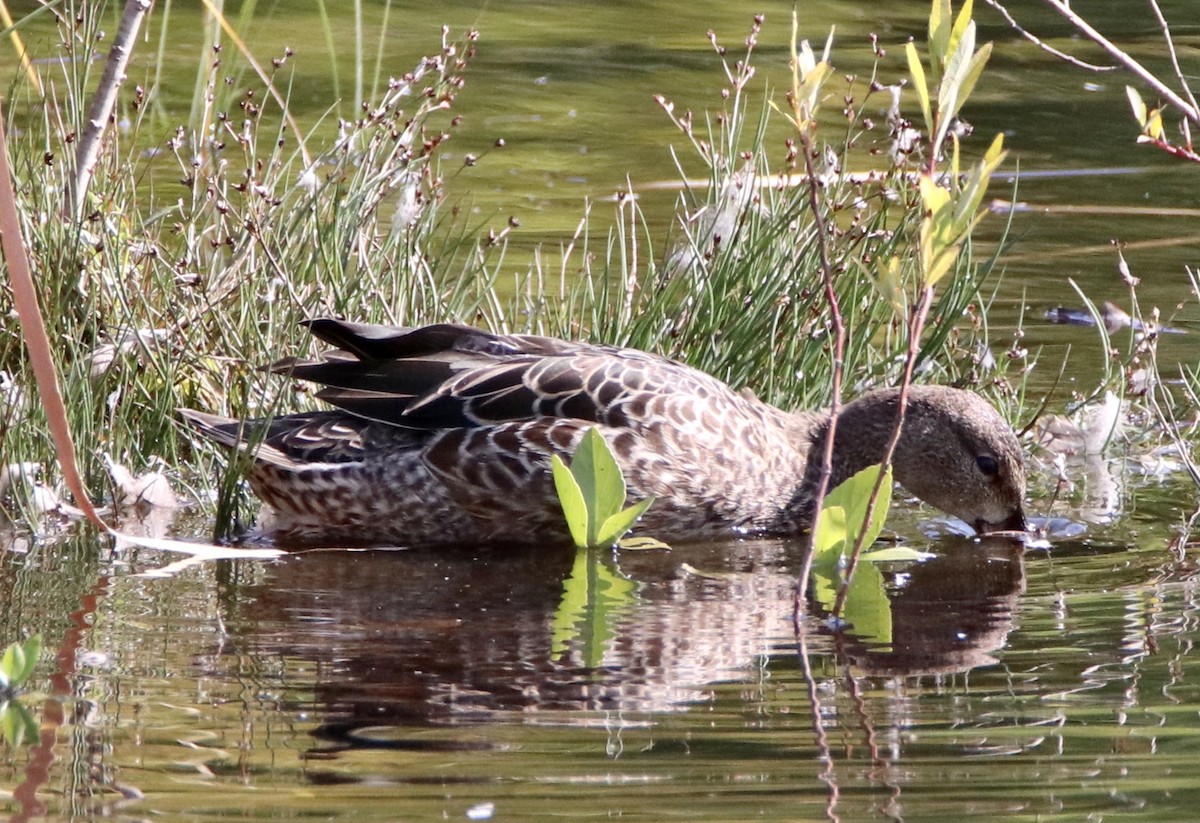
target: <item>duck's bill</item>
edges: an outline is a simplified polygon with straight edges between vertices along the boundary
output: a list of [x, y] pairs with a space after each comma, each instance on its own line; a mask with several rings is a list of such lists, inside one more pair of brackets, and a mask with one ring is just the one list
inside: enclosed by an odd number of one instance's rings
[[998, 523], [992, 523], [982, 520], [977, 520], [973, 525], [977, 533], [981, 535], [997, 536], [1006, 534], [1021, 535], [1027, 534], [1028, 529], [1026, 520], [1023, 510], [1018, 510], [1007, 519]]

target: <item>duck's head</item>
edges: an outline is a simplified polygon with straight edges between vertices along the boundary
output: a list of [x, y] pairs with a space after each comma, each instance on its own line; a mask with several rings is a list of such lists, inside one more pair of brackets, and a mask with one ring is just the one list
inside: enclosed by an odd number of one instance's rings
[[[895, 479], [908, 491], [932, 505], [967, 522], [979, 533], [1026, 530], [1024, 509], [1025, 473], [1021, 447], [1010, 426], [986, 400], [969, 391], [939, 386], [911, 386], [904, 426], [893, 460]], [[899, 391], [890, 389], [868, 394], [846, 407], [838, 425], [839, 451], [843, 444], [856, 453], [855, 442], [863, 443], [863, 451], [879, 452], [872, 458], [860, 456], [863, 466], [879, 460], [895, 420]]]

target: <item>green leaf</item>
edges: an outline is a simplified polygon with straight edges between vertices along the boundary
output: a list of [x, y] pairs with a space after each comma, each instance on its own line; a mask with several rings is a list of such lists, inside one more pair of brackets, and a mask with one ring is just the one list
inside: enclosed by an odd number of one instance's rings
[[39, 659], [42, 647], [42, 636], [38, 634], [29, 638], [24, 645], [23, 650], [25, 661], [24, 668], [12, 679], [15, 685], [22, 685], [31, 678]]
[[974, 15], [974, 0], [966, 0], [959, 11], [958, 17], [954, 17], [954, 30], [950, 32], [950, 48], [954, 48], [955, 43], [961, 40], [962, 34], [966, 29], [968, 24], [972, 24], [972, 18]]
[[25, 670], [25, 655], [22, 645], [14, 642], [8, 645], [0, 658], [0, 683], [6, 686], [11, 685], [15, 686], [20, 684], [19, 673]]
[[960, 194], [954, 217], [956, 239], [965, 238], [973, 227], [979, 216], [979, 210], [989, 185], [992, 176], [1007, 154], [1003, 149], [1003, 134], [998, 134], [986, 153], [982, 161], [972, 168]]
[[[845, 512], [846, 540], [846, 552], [850, 549], [866, 526], [868, 499], [882, 469], [878, 464], [865, 468], [842, 483], [828, 495], [826, 506], [842, 507]], [[864, 547], [869, 547], [878, 539], [890, 508], [892, 492], [892, 473], [889, 467], [876, 499], [874, 516], [863, 541]]]
[[622, 551], [669, 550], [672, 548], [667, 544], [653, 537], [642, 535], [625, 537], [617, 541], [617, 545]]
[[[955, 19], [946, 50], [947, 54], [951, 53], [956, 50], [958, 43], [960, 43], [968, 26], [973, 23], [973, 0], [966, 0]], [[949, 13], [949, 9], [947, 7], [947, 17]]]
[[596, 545], [601, 546], [610, 546], [618, 542], [632, 527], [636, 521], [649, 507], [655, 501], [654, 497], [650, 496], [623, 510], [612, 515], [606, 519], [599, 529]]
[[969, 68], [974, 51], [975, 35], [975, 26], [973, 20], [966, 28], [956, 48], [947, 61], [938, 94], [937, 130], [932, 142], [932, 151], [939, 152], [949, 126], [965, 99], [960, 93]]
[[929, 48], [931, 57], [931, 64], [936, 74], [940, 73], [942, 68], [945, 64], [951, 47], [951, 38], [952, 30], [951, 23], [952, 13], [950, 0], [933, 0], [928, 25]]
[[[872, 644], [890, 646], [892, 639], [892, 616], [890, 603], [882, 575], [872, 563], [860, 563], [848, 588], [842, 619], [851, 626], [848, 632]], [[840, 576], [814, 565], [812, 577], [815, 598], [825, 611], [831, 613], [835, 605]]]
[[573, 474], [560, 457], [555, 454], [552, 458], [552, 469], [557, 495], [573, 541], [577, 547], [586, 547], [588, 543], [588, 509], [582, 491]]
[[583, 437], [572, 459], [571, 472], [579, 486], [588, 511], [587, 545], [601, 545], [599, 535], [602, 525], [613, 515], [620, 511], [625, 502], [626, 490], [624, 478], [607, 444], [596, 428], [591, 428]]
[[941, 251], [932, 258], [924, 277], [924, 285], [931, 287], [935, 286], [952, 268], [958, 257], [961, 247], [957, 244], [942, 247]]
[[867, 551], [862, 554], [861, 559], [874, 563], [881, 562], [922, 562], [934, 558], [935, 554], [924, 552], [905, 546], [892, 546], [885, 548]]
[[831, 575], [835, 573], [839, 561], [845, 550], [848, 534], [845, 509], [841, 506], [831, 504], [827, 498], [814, 523], [813, 548], [814, 552], [813, 569], [821, 568]]
[[930, 102], [930, 97], [925, 73], [920, 61], [920, 58], [914, 43], [910, 40], [906, 45], [906, 53], [908, 66], [914, 89], [917, 94], [925, 125], [926, 131], [932, 135], [934, 128]]
[[970, 59], [958, 93], [958, 110], [962, 107], [968, 100], [992, 53], [993, 46], [990, 42], [983, 45]]
[[852, 626], [851, 633], [874, 646], [890, 647], [893, 635], [893, 628], [891, 607], [882, 573], [872, 563], [862, 563], [858, 568], [848, 590], [842, 617]]
[[813, 566], [829, 576], [835, 576], [841, 557], [851, 551], [860, 533], [865, 532], [862, 545], [867, 548], [874, 543], [882, 531], [891, 502], [892, 476], [890, 468], [877, 496], [874, 515], [867, 527], [867, 507], [871, 492], [879, 476], [880, 466], [874, 465], [855, 474], [829, 493], [814, 523], [813, 546], [814, 551]]

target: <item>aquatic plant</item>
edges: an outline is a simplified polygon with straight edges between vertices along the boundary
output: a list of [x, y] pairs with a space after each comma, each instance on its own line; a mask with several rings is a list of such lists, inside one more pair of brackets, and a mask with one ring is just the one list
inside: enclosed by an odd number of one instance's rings
[[558, 498], [573, 540], [578, 548], [611, 547], [621, 539], [654, 501], [654, 496], [645, 497], [625, 509], [626, 482], [609, 446], [595, 427], [586, 432], [574, 453], [569, 467], [557, 454], [552, 457], [553, 476]]

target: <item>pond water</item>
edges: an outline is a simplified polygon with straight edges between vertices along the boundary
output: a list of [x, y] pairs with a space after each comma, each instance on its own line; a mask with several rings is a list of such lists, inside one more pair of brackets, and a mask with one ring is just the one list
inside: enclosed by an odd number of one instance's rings
[[[1119, 449], [1071, 465], [1080, 489], [1051, 507], [1052, 480], [1037, 479], [1031, 509], [1069, 521], [1045, 549], [962, 539], [924, 510], [905, 504], [888, 525], [931, 559], [881, 566], [892, 605], [889, 645], [831, 633], [818, 612], [793, 629], [793, 583], [804, 553], [801, 542], [761, 540], [580, 557], [558, 550], [304, 552], [269, 562], [221, 561], [155, 577], [174, 558], [150, 551], [98, 552], [108, 544], [87, 531], [53, 543], [18, 539], [0, 558], [0, 642], [43, 631], [49, 652], [24, 703], [44, 724], [38, 746], [0, 746], [0, 806], [15, 819], [515, 820], [626, 817], [648, 820], [989, 820], [1194, 820], [1200, 803], [1200, 671], [1195, 672], [1197, 569], [1192, 547], [1172, 542], [1196, 499], [1196, 486], [1164, 458]], [[697, 110], [717, 102], [721, 76], [704, 31], [739, 44], [755, 10], [768, 15], [758, 58], [764, 75], [784, 77], [790, 5], [565, 2], [492, 4], [456, 0], [438, 5], [392, 4], [386, 60], [402, 69], [436, 45], [441, 24], [480, 27], [484, 37], [460, 106], [466, 121], [448, 160], [473, 152], [482, 158], [450, 183], [484, 218], [520, 217], [519, 243], [556, 242], [575, 229], [585, 196], [602, 203], [618, 188], [675, 177], [667, 146], [679, 139], [650, 96], [658, 92]], [[1063, 386], [1089, 392], [1105, 364], [1094, 330], [1043, 321], [1046, 307], [1080, 304], [1065, 278], [1073, 277], [1091, 298], [1130, 305], [1109, 240], [1124, 239], [1144, 309], [1157, 304], [1180, 330], [1194, 332], [1198, 315], [1184, 267], [1195, 262], [1195, 187], [1191, 169], [1136, 145], [1121, 76], [1083, 74], [1016, 40], [992, 12], [979, 8], [983, 36], [998, 46], [968, 116], [981, 136], [1003, 130], [1022, 173], [1014, 197], [1032, 207], [1015, 213], [992, 322], [1000, 340], [1022, 323], [1025, 345], [1042, 353], [1035, 387], [1050, 387], [1070, 349]], [[924, 2], [804, 4], [806, 34], [819, 39], [835, 21], [845, 70], [866, 70], [867, 32], [877, 32], [892, 56], [883, 71], [901, 77], [900, 43], [923, 30]], [[292, 43], [301, 56], [324, 49], [321, 27], [309, 4], [259, 3], [249, 36], [266, 53]], [[1161, 41], [1141, 2], [1102, 3], [1096, 19], [1149, 61], [1162, 65]], [[321, 111], [336, 96], [326, 61], [297, 59], [297, 101]], [[1164, 336], [1160, 355], [1168, 378], [1196, 359], [1191, 334]], [[1059, 45], [1072, 45], [1067, 29], [1030, 1], [1010, 6]], [[181, 78], [196, 52], [185, 12], [172, 10]], [[653, 225], [664, 231], [673, 214], [673, 194], [647, 192], [642, 200]], [[984, 242], [1000, 237], [1005, 214], [982, 224]], [[376, 38], [383, 7], [370, 7], [364, 26]], [[337, 19], [338, 43], [352, 42], [352, 19]], [[1192, 22], [1182, 1], [1163, 7], [1181, 23]], [[1182, 44], [1197, 46], [1195, 27], [1176, 29]], [[204, 534], [206, 522], [180, 522], [180, 533]], [[352, 75], [342, 68], [339, 91], [348, 96]]]

